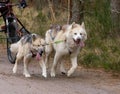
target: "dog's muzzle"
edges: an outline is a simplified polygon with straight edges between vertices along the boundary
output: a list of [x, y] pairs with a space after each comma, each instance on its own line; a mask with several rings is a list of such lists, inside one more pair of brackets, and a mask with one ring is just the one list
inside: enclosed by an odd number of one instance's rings
[[39, 53], [39, 54], [41, 57], [44, 51], [42, 49]]
[[37, 52], [36, 56], [36, 60], [40, 61], [38, 60], [40, 60], [42, 56], [44, 51], [42, 50], [41, 50]]
[[44, 52], [45, 51], [41, 50], [35, 52], [31, 51], [32, 55], [33, 59], [35, 56], [36, 60], [40, 60]]
[[82, 39], [78, 38], [79, 39], [74, 40], [76, 39], [73, 39], [76, 45], [82, 47], [86, 46], [85, 45]]

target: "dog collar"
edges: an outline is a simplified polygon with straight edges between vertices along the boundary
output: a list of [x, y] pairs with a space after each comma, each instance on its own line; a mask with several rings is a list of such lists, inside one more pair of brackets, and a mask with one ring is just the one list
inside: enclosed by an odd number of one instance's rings
[[69, 48], [68, 50], [70, 55], [72, 54], [72, 50], [71, 52]]
[[54, 31], [50, 30], [50, 36], [52, 39], [53, 40], [56, 38], [52, 36], [52, 32]]
[[31, 51], [33, 59], [36, 55], [31, 49]]

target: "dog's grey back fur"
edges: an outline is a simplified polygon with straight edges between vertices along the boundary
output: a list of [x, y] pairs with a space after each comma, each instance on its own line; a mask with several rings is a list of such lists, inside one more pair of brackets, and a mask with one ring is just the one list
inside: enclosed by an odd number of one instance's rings
[[24, 44], [28, 43], [32, 43], [32, 35], [30, 34], [28, 34], [24, 36], [21, 38], [21, 43]]

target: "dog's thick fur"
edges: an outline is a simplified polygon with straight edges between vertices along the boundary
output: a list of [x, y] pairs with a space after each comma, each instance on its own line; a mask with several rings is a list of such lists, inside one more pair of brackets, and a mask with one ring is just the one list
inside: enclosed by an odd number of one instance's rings
[[[46, 33], [45, 39], [46, 43], [47, 43], [56, 42], [52, 44], [51, 45], [47, 45], [45, 48], [46, 53], [46, 57], [45, 61], [47, 64], [49, 56], [53, 49], [55, 50], [55, 54], [51, 70], [51, 77], [55, 77], [55, 70], [57, 63], [61, 63], [60, 69], [62, 73], [66, 73], [66, 72], [62, 63], [62, 59], [65, 55], [69, 55], [70, 56], [71, 64], [72, 62], [72, 67], [68, 70], [67, 75], [68, 77], [74, 72], [78, 65], [77, 62], [77, 57], [81, 48], [84, 47], [84, 42], [87, 38], [87, 35], [84, 24], [83, 22], [81, 25], [74, 23], [70, 24], [72, 25], [66, 25], [62, 27], [62, 30], [58, 31], [60, 32], [54, 31], [51, 32], [52, 29], [48, 30]], [[51, 33], [55, 33], [56, 35], [54, 41], [52, 38], [50, 34]], [[62, 41], [58, 43], [56, 43], [58, 41]]]
[[[13, 68], [13, 73], [16, 73], [17, 72], [17, 68], [18, 62], [21, 62], [19, 61], [23, 60], [24, 66], [23, 76], [24, 74], [25, 76], [26, 77], [31, 77], [30, 73], [28, 71], [28, 65], [31, 60], [34, 60], [34, 62], [39, 62], [41, 66], [42, 70], [42, 76], [47, 77], [46, 69], [46, 65], [45, 65], [43, 53], [45, 49], [44, 48], [45, 40], [40, 37], [39, 35], [35, 34], [30, 34], [23, 36], [17, 43], [11, 44], [11, 45], [10, 49], [12, 53], [16, 54], [16, 59], [15, 64]], [[36, 60], [35, 58], [36, 56]]]

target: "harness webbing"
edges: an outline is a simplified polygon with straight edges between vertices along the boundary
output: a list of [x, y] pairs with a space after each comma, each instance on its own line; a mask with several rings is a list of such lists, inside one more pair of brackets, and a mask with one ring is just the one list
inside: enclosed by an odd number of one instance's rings
[[65, 41], [66, 40], [59, 40], [54, 42], [48, 43], [44, 44], [46, 45], [57, 44]]

